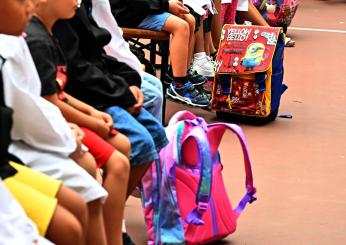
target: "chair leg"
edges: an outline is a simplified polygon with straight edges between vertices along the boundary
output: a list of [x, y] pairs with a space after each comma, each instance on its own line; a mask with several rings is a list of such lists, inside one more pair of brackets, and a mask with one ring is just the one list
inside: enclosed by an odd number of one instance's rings
[[155, 68], [156, 65], [156, 48], [157, 42], [153, 40], [151, 40], [150, 45], [150, 61]]
[[162, 55], [161, 60], [161, 70], [160, 79], [162, 83], [163, 87], [163, 98], [162, 117], [162, 124], [165, 125], [165, 121], [166, 103], [166, 91], [167, 87], [165, 82], [168, 69], [169, 50], [169, 40], [165, 41], [162, 41], [162, 49], [161, 51]]

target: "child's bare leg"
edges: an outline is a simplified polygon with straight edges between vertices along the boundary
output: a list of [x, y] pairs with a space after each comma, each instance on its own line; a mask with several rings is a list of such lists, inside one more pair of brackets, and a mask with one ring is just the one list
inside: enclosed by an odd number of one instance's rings
[[96, 241], [97, 245], [105, 245], [107, 244], [105, 228], [103, 217], [103, 209], [102, 204], [100, 199], [98, 199], [91, 202], [87, 203], [88, 208], [89, 220], [87, 233], [86, 242], [87, 245], [94, 245]]
[[174, 15], [170, 15], [167, 19], [162, 29], [172, 34], [172, 37], [170, 43], [170, 56], [173, 73], [173, 77], [185, 77], [187, 73], [187, 67], [186, 62], [181, 61], [187, 61], [189, 54], [189, 47], [185, 44], [190, 40], [189, 33], [190, 33], [189, 28], [189, 24], [184, 20]]
[[129, 173], [130, 168], [128, 159], [121, 152], [115, 151], [111, 156], [104, 166], [104, 170], [103, 179], [104, 179], [103, 186], [107, 191], [109, 195], [103, 207], [104, 220], [107, 237], [108, 244], [122, 244], [122, 221], [124, 213], [125, 202], [126, 198]]
[[[215, 47], [217, 48], [219, 44], [220, 40], [221, 31], [222, 27], [221, 25], [220, 14], [217, 14], [212, 16], [212, 25], [211, 29], [212, 31], [211, 36], [212, 34], [212, 39], [214, 46]], [[218, 13], [221, 13], [221, 0], [216, 0], [214, 1], [215, 7]]]
[[195, 35], [195, 39], [196, 39], [195, 43], [194, 52], [195, 53], [205, 52], [204, 47], [204, 41], [203, 26], [204, 24], [202, 20], [201, 23], [201, 24], [199, 29]]
[[213, 44], [212, 39], [211, 32], [206, 32], [204, 35], [204, 42], [205, 50], [208, 56], [210, 56], [215, 50], [215, 48]]
[[117, 150], [124, 155], [129, 159], [130, 159], [131, 148], [131, 144], [127, 137], [124, 135], [120, 133], [119, 133], [109, 139], [108, 138], [108, 142], [115, 147], [116, 151]]
[[81, 225], [82, 229], [82, 244], [85, 244], [85, 240], [88, 223], [88, 217], [87, 206], [85, 202], [81, 196], [77, 193], [70, 189], [63, 186], [62, 186], [58, 192], [56, 196], [59, 205], [60, 205], [73, 214], [78, 220]]
[[83, 152], [82, 154], [76, 157], [72, 157], [73, 160], [75, 161], [85, 170], [92, 176], [95, 178], [96, 178], [96, 162], [94, 157], [88, 152]]
[[192, 61], [193, 53], [194, 53], [195, 39], [195, 24], [196, 22], [194, 17], [190, 14], [185, 14], [184, 17], [185, 21], [189, 24], [189, 46], [187, 64], [187, 68], [189, 68]]
[[148, 169], [152, 162], [148, 162], [150, 163], [146, 163], [139, 166], [131, 167], [127, 193], [127, 197], [129, 197], [138, 184], [140, 180], [145, 173], [147, 169]]
[[75, 216], [64, 208], [58, 205], [55, 211], [51, 221], [48, 228], [46, 235], [47, 238], [57, 244], [72, 245], [79, 245], [83, 244], [83, 236], [82, 227]]

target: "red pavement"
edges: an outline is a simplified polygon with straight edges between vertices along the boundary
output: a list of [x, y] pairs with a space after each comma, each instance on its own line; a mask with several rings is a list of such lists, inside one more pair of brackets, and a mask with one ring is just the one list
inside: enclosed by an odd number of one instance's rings
[[[285, 49], [285, 81], [289, 88], [282, 98], [280, 113], [293, 114], [293, 119], [278, 118], [275, 122], [262, 126], [242, 125], [248, 140], [250, 153], [253, 164], [254, 179], [258, 190], [258, 200], [248, 207], [240, 218], [237, 231], [218, 244], [241, 245], [315, 245], [346, 244], [346, 105], [346, 67], [346, 0], [323, 1], [317, 0], [303, 0], [288, 32], [296, 42], [296, 47]], [[244, 192], [244, 174], [241, 151], [235, 137], [227, 133], [220, 148], [224, 166], [224, 177], [234, 206]], [[145, 226], [140, 201], [131, 197], [127, 204], [126, 211], [127, 229], [138, 245], [146, 244]], [[191, 111], [211, 122], [218, 121], [214, 113], [196, 109]], [[187, 108], [168, 101], [166, 119], [177, 111]], [[293, 27], [319, 29], [324, 30], [298, 30]]]

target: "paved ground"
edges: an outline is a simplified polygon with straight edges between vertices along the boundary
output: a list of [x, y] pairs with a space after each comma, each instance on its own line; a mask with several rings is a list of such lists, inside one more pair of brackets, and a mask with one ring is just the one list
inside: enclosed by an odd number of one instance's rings
[[[345, 186], [346, 176], [346, 91], [346, 0], [336, 1], [304, 0], [299, 9], [289, 31], [290, 36], [296, 40], [296, 47], [285, 49], [285, 80], [289, 88], [283, 97], [280, 113], [288, 113], [293, 115], [293, 119], [278, 119], [273, 123], [263, 126], [242, 125], [247, 137], [253, 165], [255, 183], [258, 189], [258, 201], [248, 206], [244, 213], [240, 218], [237, 232], [218, 244], [241, 245], [262, 245], [292, 244], [313, 245], [346, 244], [346, 190]], [[226, 133], [221, 148], [221, 153], [225, 167], [224, 177], [234, 205], [244, 192], [244, 179], [240, 148], [234, 136]], [[128, 231], [139, 245], [146, 243], [145, 227], [139, 199], [130, 199], [126, 209]], [[185, 107], [167, 102], [167, 118]], [[198, 110], [193, 110], [197, 114], [204, 117], [209, 121], [218, 121], [214, 113]]]

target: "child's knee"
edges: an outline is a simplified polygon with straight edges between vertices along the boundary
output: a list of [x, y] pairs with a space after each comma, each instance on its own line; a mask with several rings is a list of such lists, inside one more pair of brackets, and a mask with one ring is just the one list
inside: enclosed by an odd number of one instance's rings
[[115, 176], [118, 179], [120, 179], [127, 182], [129, 174], [130, 170], [130, 166], [128, 158], [124, 155], [118, 151], [115, 151], [110, 158], [105, 167], [106, 174]]
[[117, 135], [110, 139], [109, 143], [111, 143], [115, 148], [117, 150], [123, 154], [128, 158], [130, 157], [131, 151], [131, 144], [128, 138], [124, 135], [120, 133], [117, 134]]
[[179, 33], [180, 35], [184, 35], [188, 37], [190, 32], [190, 30], [189, 23], [185, 20], [178, 17], [174, 18], [174, 24], [172, 30], [173, 35]]
[[183, 20], [179, 23], [177, 23], [177, 28], [182, 32], [187, 33], [187, 35], [189, 34], [190, 30], [190, 26], [188, 22]]
[[193, 15], [189, 14], [187, 14], [186, 16], [185, 14], [185, 19], [188, 24], [189, 24], [189, 28], [190, 32], [194, 32], [196, 23], [195, 17], [194, 19]]

